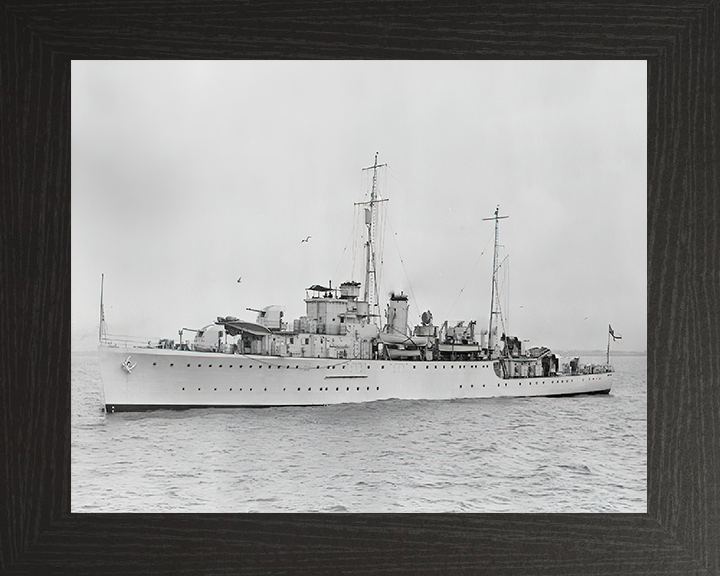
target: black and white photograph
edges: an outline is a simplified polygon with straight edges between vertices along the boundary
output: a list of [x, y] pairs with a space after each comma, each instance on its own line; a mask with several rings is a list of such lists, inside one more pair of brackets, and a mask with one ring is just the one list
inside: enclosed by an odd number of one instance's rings
[[647, 74], [645, 61], [154, 61], [79, 61], [71, 67], [71, 509], [73, 513], [203, 512], [426, 513], [647, 513]]

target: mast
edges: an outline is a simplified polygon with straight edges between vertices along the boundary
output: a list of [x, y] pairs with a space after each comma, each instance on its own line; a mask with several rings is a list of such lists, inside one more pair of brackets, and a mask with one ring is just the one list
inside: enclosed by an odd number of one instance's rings
[[508, 216], [499, 216], [499, 206], [496, 206], [495, 215], [491, 218], [484, 218], [483, 221], [491, 220], [495, 220], [495, 231], [494, 248], [493, 267], [491, 293], [491, 304], [488, 337], [488, 350], [490, 354], [494, 348], [493, 335], [492, 331], [494, 322], [494, 316], [500, 314], [499, 295], [499, 291], [497, 283], [498, 255], [498, 250], [499, 228], [498, 223], [500, 219], [508, 218]]
[[387, 199], [378, 199], [377, 194], [377, 169], [386, 165], [377, 163], [378, 153], [376, 152], [373, 166], [362, 169], [365, 170], [373, 169], [373, 176], [371, 194], [369, 202], [355, 203], [369, 206], [365, 209], [365, 221], [368, 231], [368, 238], [365, 245], [366, 249], [366, 264], [364, 290], [364, 299], [368, 303], [370, 316], [380, 318], [377, 294], [378, 290], [377, 285], [375, 245], [376, 239], [377, 213], [377, 204]]
[[106, 336], [106, 329], [104, 313], [103, 297], [104, 293], [104, 272], [101, 276], [101, 289], [100, 312], [99, 339], [99, 342], [102, 343]]

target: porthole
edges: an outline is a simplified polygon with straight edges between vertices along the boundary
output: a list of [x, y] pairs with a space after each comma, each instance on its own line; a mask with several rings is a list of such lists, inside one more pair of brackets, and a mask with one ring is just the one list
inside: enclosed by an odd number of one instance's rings
[[156, 364], [156, 362], [153, 362], [153, 366], [157, 365]]
[[340, 390], [338, 389], [340, 388], [336, 387], [336, 391]]
[[232, 388], [230, 388], [229, 391], [232, 391]]
[[183, 387], [182, 389], [184, 392], [185, 388], [185, 387]]
[[187, 364], [187, 367], [190, 367], [190, 364]]
[[379, 390], [379, 387], [376, 387], [376, 390]]
[[281, 366], [279, 365], [276, 367], [279, 369], [281, 369]]
[[174, 363], [170, 363], [170, 366], [173, 367], [174, 365]]
[[458, 386], [461, 388], [462, 388], [462, 385]]
[[264, 391], [267, 391], [267, 388], [264, 388]]
[[381, 369], [384, 369], [384, 365], [383, 366], [382, 364]]
[[198, 367], [201, 367], [201, 364], [198, 364]]
[[283, 391], [286, 391], [286, 388], [283, 388]]
[[222, 368], [222, 365], [219, 365], [219, 368]]
[[299, 391], [302, 389], [300, 388], [296, 389]]
[[214, 391], [217, 391], [217, 388], [214, 388]]
[[249, 391], [252, 391], [252, 388], [250, 388]]
[[369, 391], [369, 387], [367, 387], [368, 392]]
[[200, 389], [202, 388], [198, 388], [198, 391], [202, 390]]
[[262, 367], [262, 365], [258, 365], [258, 367], [256, 368], [261, 369]]
[[233, 368], [233, 365], [229, 365], [229, 368]]
[[357, 391], [359, 391], [359, 387], [357, 387]]
[[348, 388], [347, 386], [346, 391], [349, 391], [349, 387]]
[[311, 391], [311, 388], [308, 388], [308, 391]]
[[416, 367], [417, 366], [413, 365], [413, 369], [416, 369]]
[[213, 367], [212, 366], [212, 364], [208, 365], [209, 368]]

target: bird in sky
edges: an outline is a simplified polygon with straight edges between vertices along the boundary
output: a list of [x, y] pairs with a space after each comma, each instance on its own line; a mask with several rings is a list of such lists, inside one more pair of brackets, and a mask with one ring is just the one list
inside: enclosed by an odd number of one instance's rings
[[301, 240], [301, 244], [302, 243], [308, 242], [311, 237], [312, 236], [307, 236], [305, 239]]

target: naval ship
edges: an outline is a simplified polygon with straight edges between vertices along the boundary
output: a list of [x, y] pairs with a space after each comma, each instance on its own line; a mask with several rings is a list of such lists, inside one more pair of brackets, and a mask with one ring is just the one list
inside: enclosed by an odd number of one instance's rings
[[190, 330], [195, 336], [182, 342], [185, 328], [179, 331], [179, 341], [165, 339], [136, 345], [107, 335], [101, 286], [99, 356], [106, 412], [221, 407], [309, 406], [400, 399], [452, 400], [505, 397], [560, 396], [610, 393], [614, 369], [608, 364], [580, 364], [579, 358], [562, 359], [545, 346], [529, 348], [518, 337], [504, 334], [498, 287], [498, 240], [500, 215], [497, 207], [492, 218], [495, 229], [490, 315], [487, 328], [479, 328], [476, 321], [434, 324], [431, 311], [422, 312], [418, 326], [408, 326], [409, 297], [403, 293], [391, 293], [381, 316], [377, 289], [376, 230], [381, 199], [377, 185], [378, 160], [376, 153], [374, 165], [364, 169], [373, 171], [369, 200], [360, 203], [366, 229], [364, 284], [350, 279], [336, 287], [314, 284], [305, 290], [306, 314], [290, 323], [284, 319], [281, 305], [256, 309], [256, 322], [245, 321], [233, 316], [221, 317], [201, 328]]

